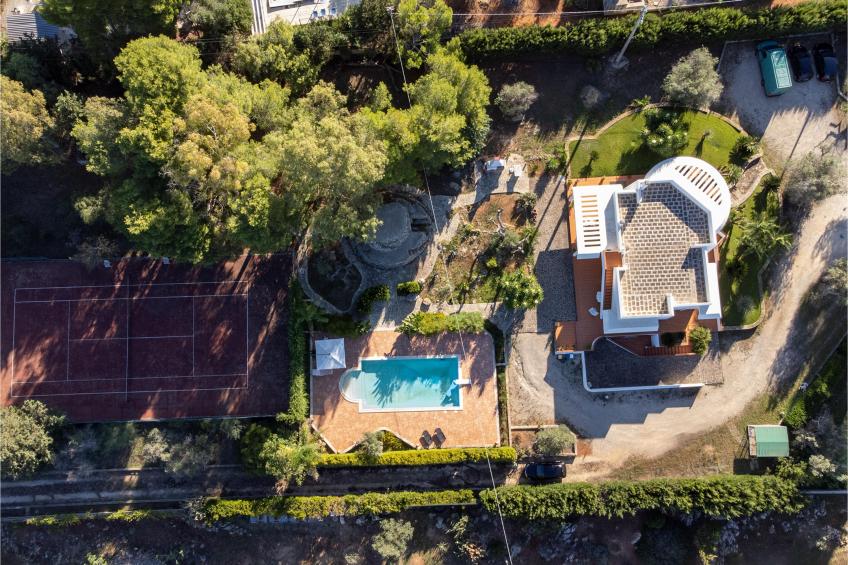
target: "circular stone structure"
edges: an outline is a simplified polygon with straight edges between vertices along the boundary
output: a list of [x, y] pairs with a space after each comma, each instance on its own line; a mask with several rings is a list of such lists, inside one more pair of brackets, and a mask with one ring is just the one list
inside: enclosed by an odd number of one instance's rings
[[431, 213], [423, 201], [424, 194], [412, 187], [400, 187], [384, 194], [384, 202], [377, 211], [376, 216], [381, 223], [372, 239], [362, 242], [347, 240], [346, 244], [355, 257], [365, 265], [382, 271], [394, 270], [412, 263], [425, 253], [435, 234], [436, 229]]
[[376, 217], [381, 223], [376, 232], [374, 239], [367, 244], [377, 249], [383, 249], [388, 250], [396, 248], [400, 245], [409, 237], [411, 230], [410, 213], [405, 203], [394, 201], [383, 205], [377, 210]]

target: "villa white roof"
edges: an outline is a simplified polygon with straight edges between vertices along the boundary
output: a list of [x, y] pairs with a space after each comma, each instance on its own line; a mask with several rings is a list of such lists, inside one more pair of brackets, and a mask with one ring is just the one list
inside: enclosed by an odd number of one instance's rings
[[316, 370], [323, 371], [346, 368], [346, 363], [344, 343], [344, 339], [324, 339], [315, 341], [316, 357]]
[[655, 327], [656, 320], [671, 317], [677, 309], [697, 308], [701, 318], [720, 318], [717, 266], [708, 253], [717, 245], [717, 233], [728, 219], [730, 208], [730, 190], [720, 173], [708, 163], [692, 157], [677, 157], [657, 163], [644, 178], [624, 187], [618, 184], [599, 186], [576, 186], [572, 191], [578, 259], [597, 258], [605, 251], [621, 252], [621, 266], [608, 269], [605, 276], [613, 279], [611, 308], [603, 312], [604, 326], [608, 333]]

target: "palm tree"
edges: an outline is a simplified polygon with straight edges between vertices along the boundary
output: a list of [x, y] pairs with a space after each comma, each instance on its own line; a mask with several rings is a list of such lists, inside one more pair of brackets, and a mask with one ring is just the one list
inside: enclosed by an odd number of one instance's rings
[[740, 246], [743, 250], [741, 256], [746, 256], [753, 253], [761, 260], [768, 256], [775, 250], [779, 248], [787, 249], [791, 246], [792, 240], [791, 234], [783, 229], [774, 218], [760, 216], [756, 218], [744, 218], [740, 223], [742, 234], [740, 241]]

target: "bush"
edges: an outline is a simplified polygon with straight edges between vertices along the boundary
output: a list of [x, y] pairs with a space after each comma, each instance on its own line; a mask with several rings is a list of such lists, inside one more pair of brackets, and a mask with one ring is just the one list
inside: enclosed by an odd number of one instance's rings
[[463, 504], [476, 503], [474, 493], [470, 490], [449, 491], [369, 493], [357, 495], [300, 497], [296, 496], [277, 497], [249, 500], [237, 500], [207, 499], [204, 503], [200, 518], [209, 523], [231, 518], [267, 515], [280, 516], [284, 515], [299, 519], [322, 518], [329, 516], [386, 515], [400, 512], [414, 506]]
[[672, 68], [663, 81], [662, 88], [664, 92], [672, 102], [678, 105], [697, 109], [710, 107], [719, 97], [723, 88], [722, 83], [717, 71], [718, 59], [712, 55], [706, 47], [701, 47], [681, 58]]
[[371, 545], [375, 552], [383, 559], [390, 562], [398, 562], [405, 556], [408, 550], [409, 543], [412, 539], [414, 535], [414, 528], [412, 524], [405, 520], [388, 519], [381, 521], [380, 526], [381, 530], [372, 540]]
[[658, 108], [649, 108], [643, 112], [646, 118], [646, 127], [641, 134], [646, 146], [652, 151], [663, 157], [672, 157], [678, 155], [688, 143], [688, 133], [687, 126], [678, 111]]
[[391, 298], [389, 286], [385, 285], [378, 285], [366, 289], [359, 298], [357, 302], [357, 311], [361, 314], [365, 315], [370, 313], [373, 306], [376, 302], [387, 301]]
[[499, 282], [499, 287], [504, 303], [511, 308], [532, 308], [538, 305], [543, 299], [544, 295], [543, 290], [534, 275], [523, 268], [518, 268], [520, 269], [504, 275]]
[[307, 424], [303, 423], [294, 438], [284, 438], [272, 433], [265, 442], [259, 455], [260, 460], [266, 473], [274, 477], [277, 481], [278, 488], [285, 489], [290, 484], [301, 485], [307, 477], [318, 478], [317, 465], [320, 459], [319, 447]]
[[536, 433], [533, 445], [533, 449], [537, 454], [545, 456], [556, 456], [561, 454], [574, 445], [576, 437], [572, 431], [565, 425], [560, 425], [555, 427], [543, 429]]
[[394, 451], [401, 451], [410, 449], [413, 447], [406, 443], [391, 432], [386, 430], [378, 432], [383, 448], [383, 452]]
[[366, 460], [375, 462], [378, 461], [380, 456], [383, 452], [383, 443], [379, 433], [377, 432], [368, 432], [364, 434], [363, 440], [359, 443], [359, 452]]
[[[759, 139], [749, 135], [738, 137], [730, 153], [730, 162], [741, 167], [745, 165], [751, 157], [755, 154], [759, 147]], [[779, 179], [773, 175], [768, 175], [768, 177], [776, 179], [779, 187]], [[764, 178], [762, 183], [766, 184], [766, 178]], [[773, 188], [765, 188], [768, 191]], [[773, 183], [770, 179], [768, 182]]]
[[477, 312], [457, 313], [449, 315], [438, 312], [414, 312], [406, 317], [400, 325], [400, 331], [407, 335], [419, 334], [428, 336], [448, 332], [480, 333], [484, 332], [484, 322], [481, 314]]
[[325, 467], [387, 466], [406, 466], [441, 465], [485, 462], [487, 453], [490, 463], [514, 463], [517, 457], [514, 449], [510, 447], [497, 447], [493, 448], [454, 448], [423, 450], [408, 450], [383, 452], [377, 459], [370, 459], [359, 452], [336, 454], [322, 454], [317, 465]]
[[502, 87], [495, 100], [495, 104], [507, 119], [513, 121], [521, 121], [529, 107], [539, 98], [534, 86], [522, 81], [510, 84], [506, 84]]
[[264, 444], [272, 436], [272, 431], [268, 428], [259, 424], [251, 423], [247, 430], [242, 436], [240, 442], [240, 452], [242, 465], [247, 469], [256, 472], [264, 472], [264, 465], [260, 457]]
[[398, 283], [396, 287], [396, 291], [399, 296], [404, 296], [415, 295], [419, 294], [422, 290], [421, 284], [417, 281], [408, 281], [404, 282]]
[[709, 329], [699, 326], [694, 328], [689, 332], [688, 336], [693, 352], [699, 355], [704, 355], [708, 350], [712, 338], [712, 334]]
[[64, 416], [47, 408], [42, 402], [34, 400], [26, 400], [19, 406], [11, 406], [0, 409], [0, 465], [3, 477], [17, 479], [32, 474], [42, 466], [52, 461], [53, 434], [65, 423]]
[[[730, 475], [691, 479], [658, 479], [646, 481], [622, 481], [595, 483], [565, 483], [541, 486], [510, 486], [497, 488], [500, 510], [509, 518], [564, 520], [576, 516], [592, 516], [609, 518], [629, 516], [647, 510], [688, 513], [701, 512], [708, 516], [732, 518], [773, 510], [791, 514], [803, 508], [805, 501], [795, 483], [773, 476], [743, 476]], [[497, 511], [494, 490], [488, 489], [480, 492], [480, 499], [485, 508], [492, 512]]]
[[[635, 36], [633, 48], [648, 48], [658, 45], [715, 43], [727, 40], [745, 38], [749, 39], [768, 38], [837, 28], [841, 28], [848, 16], [844, 0], [825, 0], [816, 2], [806, 2], [795, 6], [770, 9], [711, 8], [699, 10], [672, 10], [663, 15], [649, 14]], [[633, 14], [621, 17], [587, 18], [558, 27], [538, 26], [472, 29], [459, 35], [460, 47], [471, 62], [496, 57], [511, 57], [518, 54], [530, 54], [572, 52], [585, 55], [602, 55], [623, 45], [638, 15]]]

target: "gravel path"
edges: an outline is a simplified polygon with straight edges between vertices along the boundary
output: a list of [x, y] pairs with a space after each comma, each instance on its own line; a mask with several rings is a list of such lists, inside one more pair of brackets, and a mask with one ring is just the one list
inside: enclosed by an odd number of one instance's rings
[[569, 470], [570, 477], [585, 478], [604, 476], [633, 456], [658, 457], [692, 435], [708, 431], [738, 414], [752, 400], [773, 386], [790, 381], [808, 362], [821, 363], [825, 355], [844, 334], [844, 321], [836, 304], [831, 324], [825, 327], [817, 319], [810, 323], [800, 316], [803, 299], [830, 262], [845, 254], [848, 209], [844, 195], [838, 195], [819, 204], [802, 227], [792, 250], [777, 266], [769, 314], [754, 336], [739, 332], [721, 336], [724, 353], [721, 360], [724, 386], [704, 388], [696, 394], [679, 392], [640, 394], [590, 394], [583, 389], [581, 379], [550, 354], [550, 338], [544, 335], [520, 334], [514, 339], [509, 377], [513, 425], [523, 423], [521, 417], [567, 422], [586, 437], [593, 439], [593, 454], [582, 459]]
[[531, 185], [539, 197], [536, 208], [537, 213], [538, 233], [535, 254], [535, 266], [534, 271], [544, 291], [544, 299], [537, 308], [526, 312], [518, 328], [518, 332], [531, 332], [548, 333], [553, 331], [554, 322], [558, 320], [572, 320], [576, 318], [571, 261], [568, 239], [568, 231], [566, 211], [567, 204], [564, 177], [545, 176], [531, 179]]

